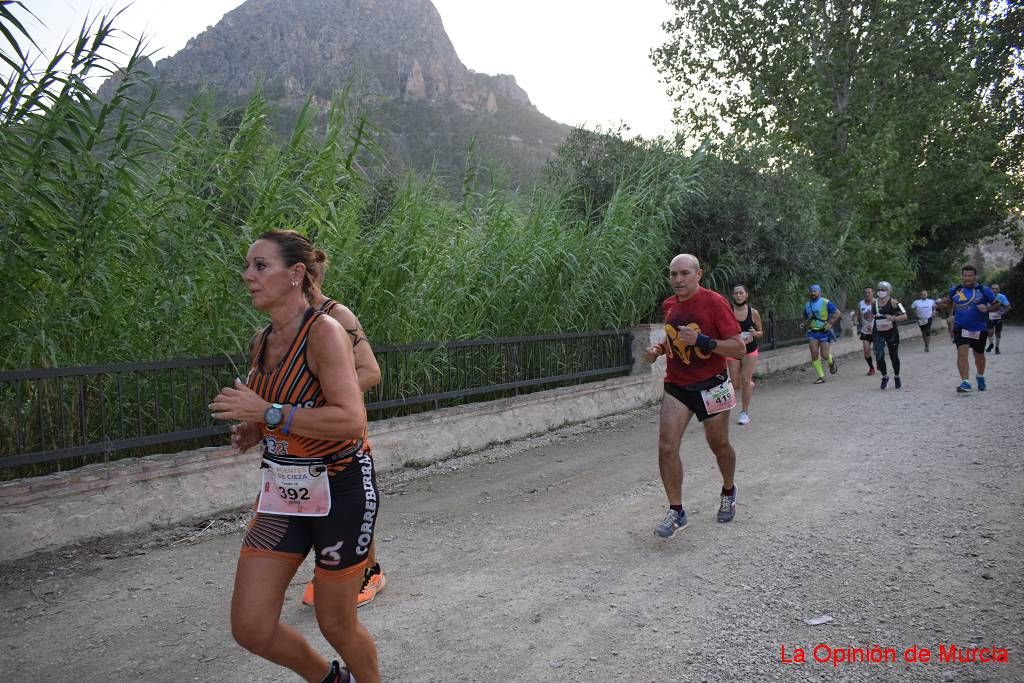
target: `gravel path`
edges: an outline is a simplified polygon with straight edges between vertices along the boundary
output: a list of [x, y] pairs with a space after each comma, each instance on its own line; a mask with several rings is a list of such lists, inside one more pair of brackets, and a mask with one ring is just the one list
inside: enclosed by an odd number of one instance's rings
[[[812, 385], [813, 373], [796, 371], [771, 376], [757, 386], [749, 427], [731, 426], [738, 457], [738, 514], [731, 525], [714, 522], [720, 478], [696, 420], [684, 440], [685, 500], [691, 526], [669, 542], [658, 541], [651, 534], [666, 505], [656, 466], [656, 408], [646, 409], [383, 478], [386, 495], [377, 539], [389, 586], [361, 615], [377, 640], [386, 681], [757, 681], [761, 680], [1024, 681], [1024, 498], [1022, 402], [1024, 328], [1005, 332], [1002, 355], [989, 357], [989, 392], [957, 396], [952, 347], [940, 337], [927, 355], [918, 341], [903, 341], [905, 390], [881, 392], [858, 355], [842, 358], [840, 372], [823, 386]], [[298, 679], [241, 651], [228, 634], [227, 607], [243, 517], [237, 515], [195, 527], [105, 541], [0, 566], [0, 678], [5, 681], [287, 681]], [[816, 663], [813, 650], [820, 642], [832, 649], [893, 647], [898, 663]], [[1008, 663], [945, 663], [938, 661], [940, 646], [1007, 648]], [[312, 611], [298, 603], [308, 563], [291, 587], [283, 616], [328, 649], [317, 633]], [[932, 662], [905, 664], [904, 649], [916, 645], [932, 649]], [[783, 663], [781, 647], [792, 660], [803, 647], [807, 663]], [[804, 620], [829, 615], [830, 623], [810, 627]]]

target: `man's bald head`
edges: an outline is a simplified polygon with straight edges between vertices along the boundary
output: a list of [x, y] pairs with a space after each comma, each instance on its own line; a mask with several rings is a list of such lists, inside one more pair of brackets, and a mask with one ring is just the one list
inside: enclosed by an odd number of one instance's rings
[[683, 266], [684, 264], [694, 271], [699, 270], [700, 266], [698, 259], [694, 256], [690, 254], [679, 254], [673, 258], [670, 263], [670, 270], [676, 267]]
[[669, 266], [669, 282], [679, 300], [684, 301], [695, 295], [699, 289], [699, 282], [702, 275], [698, 259], [694, 256], [689, 254], [679, 254], [672, 259]]

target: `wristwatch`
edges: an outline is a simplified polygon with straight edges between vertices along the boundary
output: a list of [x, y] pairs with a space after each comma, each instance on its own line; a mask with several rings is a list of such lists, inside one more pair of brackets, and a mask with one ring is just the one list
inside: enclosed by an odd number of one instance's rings
[[710, 351], [714, 350], [717, 346], [717, 341], [710, 337], [704, 347], [704, 351]]
[[279, 403], [272, 403], [270, 407], [267, 408], [264, 414], [264, 421], [268, 429], [273, 430], [283, 421], [283, 405]]

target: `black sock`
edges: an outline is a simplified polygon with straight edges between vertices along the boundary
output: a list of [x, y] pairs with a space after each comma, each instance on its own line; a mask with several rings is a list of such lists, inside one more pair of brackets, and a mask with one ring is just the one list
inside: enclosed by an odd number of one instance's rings
[[671, 510], [678, 512], [682, 512], [683, 508], [681, 504], [679, 505], [671, 505], [669, 506]]
[[735, 487], [734, 485], [728, 490], [726, 490], [723, 486], [721, 495], [727, 495], [732, 496], [735, 492]]
[[866, 361], [869, 367], [869, 368], [874, 369], [874, 363], [872, 358], [870, 357], [865, 357], [865, 361]]

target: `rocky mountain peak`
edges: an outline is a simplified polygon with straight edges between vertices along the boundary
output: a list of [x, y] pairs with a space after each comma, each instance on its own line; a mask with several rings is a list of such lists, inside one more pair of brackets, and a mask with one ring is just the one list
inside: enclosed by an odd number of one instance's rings
[[[500, 165], [509, 185], [530, 185], [570, 129], [538, 112], [513, 76], [476, 73], [462, 63], [445, 31], [440, 15], [430, 0], [248, 0], [191, 40], [181, 51], [145, 68], [161, 83], [163, 108], [179, 114], [200, 90], [212, 93], [218, 106], [242, 105], [260, 85], [280, 133], [289, 129], [288, 119], [312, 96], [314, 110], [324, 111], [336, 92], [347, 88], [383, 134], [383, 143], [400, 163], [448, 178], [452, 187], [459, 188], [468, 150], [473, 146], [488, 163]], [[100, 88], [100, 95], [108, 97], [122, 76], [116, 74]]]
[[303, 99], [310, 93], [328, 98], [330, 94], [351, 84], [361, 91], [386, 97], [435, 102], [449, 101], [469, 110], [492, 113], [506, 103], [531, 107], [527, 94], [508, 76], [493, 77], [471, 71], [460, 60], [443, 27], [441, 17], [430, 0], [249, 0], [225, 15], [220, 22], [190, 40], [182, 51], [157, 63], [156, 68], [161, 80], [181, 86], [214, 88], [230, 96], [244, 97], [262, 82], [287, 99]]

